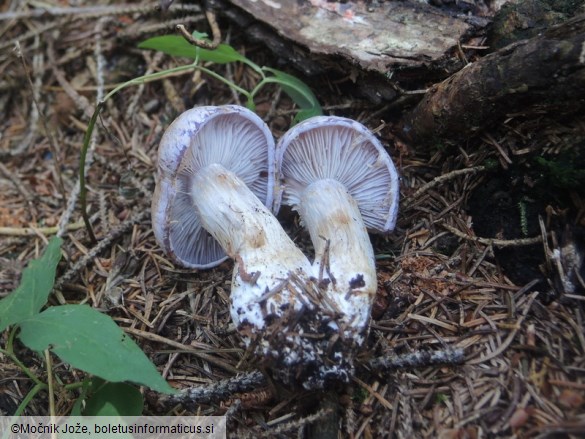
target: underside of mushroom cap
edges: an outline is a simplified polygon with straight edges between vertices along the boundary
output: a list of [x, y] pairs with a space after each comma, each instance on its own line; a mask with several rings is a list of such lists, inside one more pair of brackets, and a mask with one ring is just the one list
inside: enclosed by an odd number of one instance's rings
[[313, 182], [327, 178], [336, 180], [343, 184], [349, 193], [357, 202], [366, 227], [371, 231], [388, 232], [394, 229], [398, 210], [399, 182], [397, 171], [389, 155], [376, 137], [363, 125], [350, 119], [333, 116], [317, 116], [304, 121], [289, 130], [279, 141], [276, 154], [284, 186], [275, 197], [278, 202], [283, 191], [282, 203], [298, 207], [303, 190]]
[[180, 115], [166, 130], [159, 147], [157, 184], [152, 203], [152, 218], [154, 234], [158, 243], [175, 262], [190, 268], [212, 268], [228, 258], [221, 247], [203, 227], [195, 211], [190, 192], [192, 178], [202, 168], [211, 164], [219, 164], [237, 175], [266, 206], [273, 207], [275, 158], [273, 137], [265, 123], [253, 112], [245, 108], [233, 105], [196, 107]]

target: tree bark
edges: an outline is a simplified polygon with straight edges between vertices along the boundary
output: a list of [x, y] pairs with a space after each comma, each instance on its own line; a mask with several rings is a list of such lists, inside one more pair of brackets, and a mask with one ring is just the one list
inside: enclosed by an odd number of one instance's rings
[[371, 7], [370, 2], [354, 1], [331, 2], [323, 0], [300, 1], [246, 0], [208, 0], [217, 11], [245, 30], [248, 37], [265, 45], [284, 62], [308, 77], [325, 76], [343, 90], [345, 96], [365, 98], [374, 104], [393, 102], [400, 97], [396, 84], [405, 89], [419, 89], [425, 84], [442, 80], [461, 68], [460, 44], [477, 44], [476, 34], [483, 35], [490, 17], [475, 15], [470, 11], [459, 10], [454, 2], [455, 11], [437, 7], [414, 0], [374, 2], [376, 7]]

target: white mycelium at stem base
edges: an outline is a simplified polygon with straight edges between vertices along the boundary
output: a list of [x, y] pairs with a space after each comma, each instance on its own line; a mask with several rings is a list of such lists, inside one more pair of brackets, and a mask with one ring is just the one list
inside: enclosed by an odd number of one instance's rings
[[[291, 272], [303, 279], [307, 279], [311, 269], [309, 261], [290, 239], [272, 214], [237, 176], [220, 165], [212, 164], [198, 170], [192, 179], [191, 194], [193, 204], [203, 226], [219, 243], [229, 256], [236, 261], [232, 280], [231, 301], [231, 310], [232, 318], [247, 345], [251, 342], [250, 336], [256, 335], [266, 327], [268, 323], [287, 314], [298, 312], [303, 305], [295, 289], [290, 286], [286, 288], [277, 288], [289, 278]], [[267, 345], [266, 350], [275, 348]]]
[[328, 278], [326, 293], [343, 316], [337, 323], [345, 337], [354, 338], [357, 344], [361, 344], [368, 321], [377, 286], [374, 252], [357, 204], [342, 183], [332, 179], [323, 179], [310, 184], [301, 194], [298, 210], [315, 246], [315, 261], [313, 265], [313, 275], [320, 280]]

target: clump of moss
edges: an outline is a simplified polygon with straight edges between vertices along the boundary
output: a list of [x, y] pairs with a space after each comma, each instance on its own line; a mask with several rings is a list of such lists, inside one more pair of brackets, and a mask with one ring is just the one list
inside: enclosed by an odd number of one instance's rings
[[556, 189], [563, 190], [573, 190], [585, 187], [585, 157], [579, 152], [585, 145], [581, 145], [556, 157], [547, 158], [540, 156], [535, 158], [536, 165], [541, 177], [541, 182]]

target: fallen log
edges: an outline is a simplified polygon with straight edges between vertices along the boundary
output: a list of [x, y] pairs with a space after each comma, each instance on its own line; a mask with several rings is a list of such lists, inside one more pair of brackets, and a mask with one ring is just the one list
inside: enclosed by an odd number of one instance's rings
[[585, 15], [581, 15], [562, 24], [551, 28], [539, 36], [512, 44], [467, 66], [444, 81], [432, 87], [414, 109], [404, 117], [401, 126], [402, 137], [413, 144], [430, 143], [439, 140], [456, 142], [470, 137], [511, 113], [521, 112], [533, 107], [551, 112], [575, 113], [585, 107]]
[[237, 0], [208, 0], [215, 10], [245, 30], [246, 36], [267, 46], [289, 68], [293, 68], [307, 77], [325, 76], [336, 84], [346, 84], [350, 96], [365, 98], [375, 104], [391, 102], [400, 97], [398, 85], [405, 89], [420, 89], [430, 82], [440, 81], [461, 68], [461, 45], [477, 43], [476, 35], [483, 34], [495, 10], [480, 16], [468, 10], [441, 8], [413, 0], [374, 2], [354, 1], [332, 2], [324, 0], [297, 1], [263, 0], [255, 1]]

